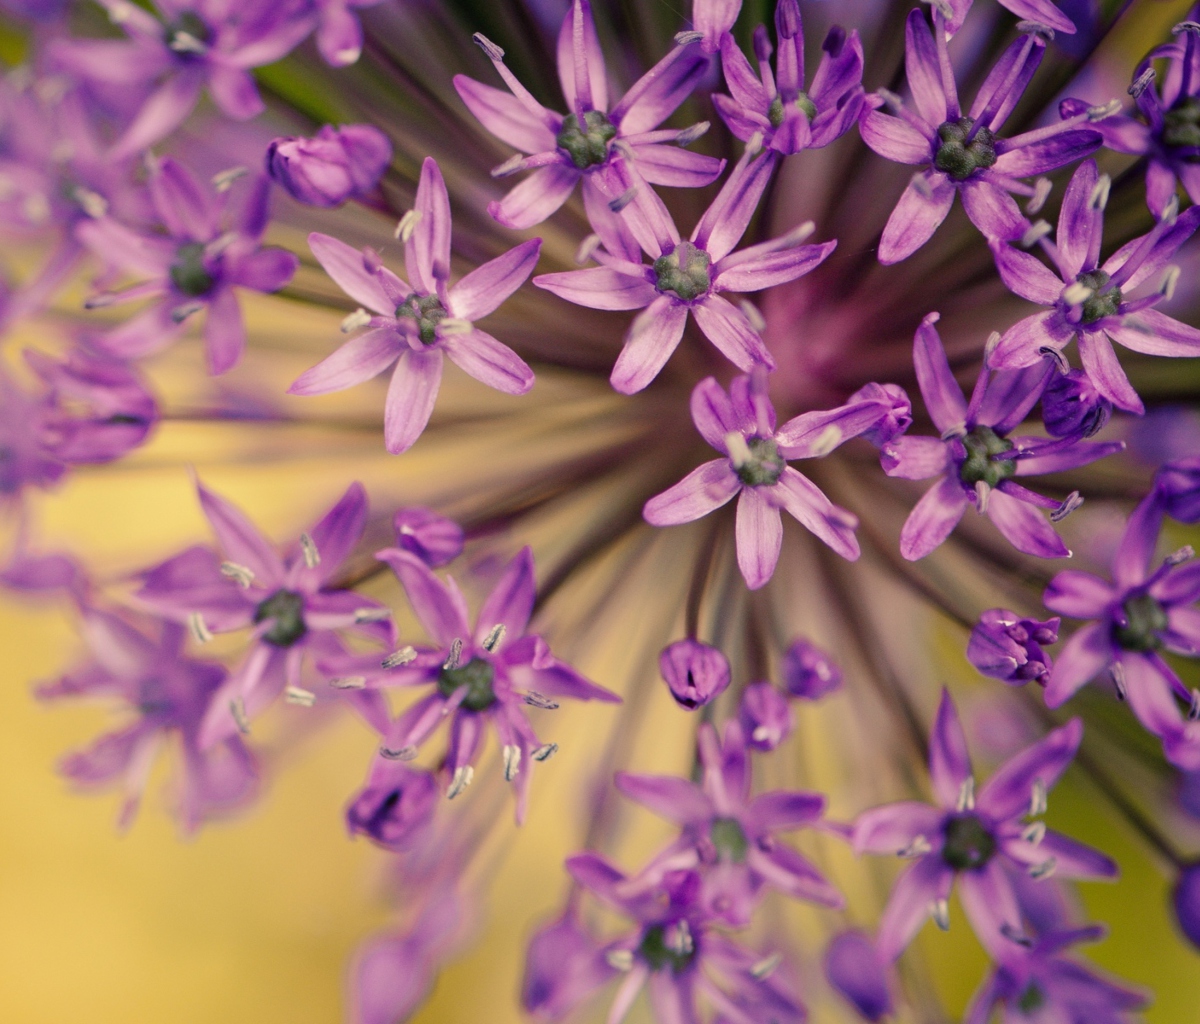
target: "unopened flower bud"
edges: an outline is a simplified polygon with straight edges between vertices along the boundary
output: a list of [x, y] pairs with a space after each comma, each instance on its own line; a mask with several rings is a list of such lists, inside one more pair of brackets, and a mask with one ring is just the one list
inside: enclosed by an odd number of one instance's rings
[[348, 125], [337, 128], [326, 124], [313, 138], [279, 137], [269, 145], [266, 156], [267, 173], [299, 202], [320, 207], [334, 207], [352, 196], [361, 196], [374, 188], [391, 161], [392, 149], [390, 141], [381, 131], [370, 125]]
[[398, 547], [415, 555], [431, 568], [443, 566], [454, 560], [463, 550], [463, 531], [459, 525], [425, 507], [411, 507], [397, 511], [393, 520]]
[[1200, 455], [1172, 461], [1162, 466], [1155, 478], [1155, 490], [1167, 514], [1177, 521], [1191, 524], [1200, 521]]
[[1184, 934], [1196, 947], [1200, 949], [1200, 862], [1195, 862], [1181, 870], [1173, 892], [1173, 903], [1177, 921]]
[[1000, 608], [985, 610], [970, 636], [967, 651], [968, 659], [981, 674], [1013, 684], [1020, 685], [1032, 679], [1043, 681], [1048, 676], [1052, 663], [1051, 657], [1043, 650], [1042, 645], [1057, 642], [1060, 620], [1057, 616], [1045, 621], [1020, 618], [1016, 613]]
[[789, 736], [794, 727], [793, 715], [790, 705], [782, 691], [768, 682], [760, 682], [747, 687], [742, 696], [739, 708], [739, 719], [749, 747], [765, 752], [773, 750]]
[[894, 1010], [888, 979], [888, 968], [868, 936], [858, 931], [847, 931], [834, 938], [827, 949], [824, 963], [826, 976], [833, 988], [849, 1001], [862, 1016], [871, 1022], [878, 1021]]
[[395, 851], [408, 849], [419, 832], [431, 821], [438, 798], [438, 785], [433, 773], [411, 767], [399, 760], [381, 762], [374, 770], [371, 778], [347, 809], [346, 815], [349, 832], [367, 836], [379, 846]]
[[841, 670], [827, 653], [804, 639], [794, 641], [785, 654], [783, 665], [784, 686], [791, 695], [809, 700], [817, 700], [840, 687], [843, 679]]
[[1082, 370], [1072, 370], [1065, 374], [1054, 375], [1042, 396], [1043, 421], [1048, 433], [1056, 437], [1078, 435], [1089, 437], [1098, 432], [1108, 421], [1112, 412], [1112, 403], [1097, 391], [1087, 375]]
[[660, 671], [677, 703], [690, 710], [708, 704], [728, 687], [731, 679], [729, 663], [723, 654], [714, 647], [695, 640], [682, 640], [667, 646], [660, 655]]
[[912, 423], [911, 402], [903, 388], [894, 384], [882, 384], [871, 382], [852, 394], [847, 404], [852, 404], [858, 401], [872, 401], [881, 403], [881, 414], [877, 424], [863, 433], [864, 437], [877, 447], [882, 447], [904, 433]]

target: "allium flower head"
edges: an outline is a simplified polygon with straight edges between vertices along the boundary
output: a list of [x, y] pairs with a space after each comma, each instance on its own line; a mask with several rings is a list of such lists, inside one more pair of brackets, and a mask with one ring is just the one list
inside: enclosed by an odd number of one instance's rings
[[440, 169], [432, 159], [425, 159], [413, 209], [402, 223], [400, 237], [405, 241], [405, 265], [410, 284], [383, 266], [373, 250], [358, 251], [328, 235], [312, 233], [309, 247], [336, 284], [376, 315], [360, 310], [343, 324], [344, 331], [367, 327], [321, 363], [302, 374], [288, 391], [296, 395], [316, 395], [341, 390], [368, 380], [395, 363], [385, 409], [384, 436], [388, 451], [396, 455], [412, 447], [427, 425], [439, 391], [444, 355], [478, 381], [508, 394], [523, 395], [534, 385], [533, 371], [512, 350], [473, 323], [493, 312], [525, 281], [537, 261], [541, 239], [529, 240], [477, 268], [450, 287], [451, 217], [448, 194]]
[[1074, 757], [1084, 731], [1077, 718], [1006, 761], [977, 793], [958, 711], [945, 691], [930, 738], [930, 775], [938, 807], [907, 801], [866, 811], [854, 821], [853, 840], [855, 851], [895, 855], [915, 861], [897, 878], [876, 939], [881, 957], [896, 959], [932, 914], [942, 927], [948, 927], [946, 901], [957, 879], [960, 899], [977, 937], [992, 956], [1001, 956], [1024, 936], [1024, 922], [1009, 872], [1026, 872], [1036, 878], [1105, 878], [1116, 876], [1116, 864], [1093, 849], [1045, 828], [1039, 818], [1045, 811], [1045, 797]]

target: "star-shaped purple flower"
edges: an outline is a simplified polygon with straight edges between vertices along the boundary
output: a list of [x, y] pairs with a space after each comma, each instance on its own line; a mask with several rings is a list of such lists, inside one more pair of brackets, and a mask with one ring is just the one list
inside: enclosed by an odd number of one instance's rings
[[948, 692], [944, 692], [930, 740], [930, 772], [937, 807], [909, 800], [865, 811], [853, 824], [852, 839], [856, 853], [892, 854], [915, 861], [898, 877], [880, 923], [876, 944], [882, 957], [895, 960], [931, 914], [942, 928], [948, 927], [946, 901], [957, 879], [961, 903], [979, 940], [992, 956], [999, 957], [1024, 936], [1022, 913], [1009, 871], [1026, 872], [1036, 878], [1111, 878], [1117, 874], [1116, 865], [1101, 853], [1046, 828], [1040, 817], [1045, 811], [1045, 797], [1073, 759], [1082, 737], [1082, 726], [1077, 718], [1006, 761], [977, 794], [962, 726]]
[[314, 233], [309, 236], [310, 248], [327, 273], [345, 292], [376, 315], [371, 316], [362, 310], [348, 318], [342, 330], [368, 327], [326, 359], [300, 376], [289, 389], [290, 394], [315, 395], [345, 389], [370, 379], [395, 363], [385, 408], [384, 431], [387, 450], [395, 455], [412, 447], [427, 425], [440, 387], [444, 354], [470, 376], [504, 393], [519, 395], [528, 392], [535, 380], [531, 368], [507, 346], [473, 324], [494, 311], [524, 282], [537, 262], [541, 239], [531, 239], [480, 266], [450, 287], [451, 215], [447, 187], [434, 159], [425, 158], [412, 212], [400, 224], [405, 246], [405, 268], [412, 285], [382, 266], [373, 250], [358, 251], [330, 236]]
[[490, 203], [489, 212], [501, 225], [522, 231], [543, 221], [561, 207], [581, 179], [585, 208], [596, 230], [602, 221], [621, 233], [624, 229], [607, 204], [624, 190], [608, 182], [613, 166], [624, 162], [626, 152], [648, 181], [669, 187], [699, 187], [713, 182], [724, 167], [724, 161], [681, 149], [701, 135], [708, 124], [682, 129], [656, 129], [690, 94], [709, 62], [698, 44], [700, 33], [687, 33], [669, 54], [632, 85], [623, 98], [610, 106], [608, 78], [588, 0], [574, 0], [559, 32], [557, 54], [559, 79], [569, 112], [565, 115], [544, 108], [503, 64], [503, 50], [477, 33], [475, 39], [512, 92], [508, 93], [461, 75], [454, 76], [454, 85], [466, 106], [490, 133], [529, 156], [513, 158], [493, 170], [493, 176], [505, 176], [525, 170], [535, 171], [498, 202]]
[[760, 71], [757, 75], [731, 35], [725, 34], [721, 45], [722, 65], [730, 95], [714, 93], [711, 100], [733, 135], [747, 143], [758, 133], [763, 146], [787, 156], [805, 149], [825, 147], [843, 134], [857, 121], [864, 98], [862, 86], [863, 49], [856, 29], [848, 34], [839, 26], [832, 27], [822, 45], [822, 55], [810, 87], [805, 91], [804, 39], [798, 0], [780, 0], [774, 13], [779, 49], [774, 72], [770, 62], [772, 48], [765, 25], [755, 29], [754, 48]]
[[734, 720], [726, 724], [723, 744], [712, 724], [702, 723], [696, 741], [703, 774], [700, 786], [683, 778], [617, 772], [614, 782], [622, 793], [682, 828], [681, 835], [658, 854], [638, 878], [654, 884], [669, 870], [698, 870], [703, 878], [699, 899], [708, 912], [734, 926], [746, 925], [767, 887], [790, 896], [838, 909], [845, 900], [809, 860], [776, 839], [774, 833], [811, 826], [821, 819], [826, 799], [818, 793], [776, 790], [751, 798], [751, 763], [741, 725]]
[[940, 479], [913, 508], [901, 532], [900, 551], [907, 560], [923, 559], [947, 538], [972, 504], [1020, 551], [1042, 557], [1066, 557], [1071, 554], [1053, 528], [1035, 509], [1048, 509], [1059, 519], [1080, 504], [1077, 492], [1064, 503], [1037, 494], [1016, 482], [1017, 477], [1055, 472], [1084, 465], [1123, 448], [1123, 442], [1087, 442], [1075, 437], [1054, 440], [1032, 437], [1008, 438], [1036, 403], [1054, 366], [1046, 361], [1022, 370], [991, 373], [985, 361], [968, 403], [951, 370], [935, 325], [940, 315], [932, 312], [924, 319], [914, 338], [914, 363], [918, 383], [929, 414], [941, 437], [898, 437], [881, 448], [881, 462], [887, 475], [916, 481], [939, 475]]
[[[1020, 321], [1005, 332], [990, 359], [996, 369], [1014, 369], [1038, 363], [1045, 351], [1059, 352], [1073, 339], [1077, 340], [1082, 366], [1098, 391], [1121, 409], [1141, 414], [1144, 407], [1121, 367], [1112, 346], [1113, 341], [1140, 353], [1174, 357], [1200, 355], [1200, 331], [1152, 308], [1171, 294], [1178, 272], [1167, 267], [1176, 252], [1200, 226], [1200, 207], [1193, 207], [1176, 216], [1174, 203], [1152, 231], [1127, 243], [1100, 264], [1100, 249], [1110, 181], [1090, 159], [1075, 170], [1064, 197], [1055, 244], [1042, 235], [1038, 242], [1054, 263], [1052, 271], [1031, 254], [1004, 244], [993, 245], [998, 270], [1008, 288], [1025, 299], [1051, 308]], [[1151, 279], [1162, 276], [1158, 291], [1133, 300], [1126, 295]]]
[[966, 116], [961, 109], [946, 43], [945, 18], [936, 4], [932, 34], [922, 8], [910, 11], [906, 29], [906, 70], [913, 106], [885, 91], [872, 101], [876, 107], [887, 103], [893, 114], [868, 109], [859, 124], [864, 142], [881, 156], [899, 163], [928, 166], [913, 177], [884, 228], [878, 255], [881, 263], [892, 264], [905, 259], [926, 243], [948, 214], [956, 194], [961, 196], [967, 216], [988, 239], [1019, 239], [1029, 225], [1010, 193], [1030, 196], [1039, 206], [1045, 193], [1019, 179], [1046, 173], [1089, 154], [1101, 146], [1102, 136], [1096, 131], [1077, 127], [1107, 115], [1108, 108], [1090, 109], [1062, 121], [1004, 139], [997, 134], [1020, 100], [1046, 50], [1042, 33], [1030, 27], [1010, 45], [987, 76]]
[[[640, 391], [653, 381], [682, 340], [689, 311], [706, 337], [735, 365], [746, 373], [756, 366], [774, 367], [775, 362], [748, 316], [718, 293], [725, 291], [754, 292], [797, 279], [818, 266], [836, 248], [836, 240], [812, 246], [801, 244], [813, 231], [811, 221], [785, 236], [734, 252], [767, 185], [779, 154], [772, 151], [755, 155], [748, 149], [687, 240], [683, 240], [661, 198], [624, 163], [614, 169], [613, 179], [626, 186], [622, 217], [638, 241], [631, 249], [623, 236], [592, 219], [602, 246], [589, 253], [601, 267], [536, 276], [534, 284], [579, 305], [604, 310], [645, 309], [632, 323], [609, 381], [625, 395]], [[652, 264], [642, 263], [642, 250], [651, 258]]]
[[235, 287], [274, 293], [290, 281], [300, 262], [296, 256], [284, 249], [259, 245], [268, 223], [269, 178], [256, 176], [229, 230], [223, 227], [226, 201], [199, 183], [184, 167], [167, 157], [154, 165], [148, 182], [150, 196], [165, 233], [143, 234], [108, 216], [85, 221], [76, 227], [76, 236], [109, 265], [142, 277], [142, 282], [118, 293], [100, 293], [87, 302], [90, 309], [151, 297], [157, 301], [127, 322], [92, 339], [99, 348], [122, 358], [140, 357], [162, 349], [176, 339], [191, 316], [206, 309], [205, 335], [210, 373], [223, 374], [239, 361], [247, 341]]

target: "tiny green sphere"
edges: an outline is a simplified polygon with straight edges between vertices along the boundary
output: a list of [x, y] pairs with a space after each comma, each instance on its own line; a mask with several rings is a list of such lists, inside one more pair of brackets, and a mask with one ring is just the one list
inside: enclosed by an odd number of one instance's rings
[[169, 267], [169, 275], [176, 288], [185, 295], [192, 297], [199, 297], [209, 292], [215, 283], [205, 266], [204, 254], [205, 246], [200, 243], [190, 243], [178, 248], [176, 262]]
[[[768, 118], [772, 127], [778, 129], [783, 123], [785, 119], [786, 108], [783, 99], [777, 95], [773, 100], [768, 110]], [[792, 102], [795, 108], [804, 111], [810, 122], [816, 117], [817, 109], [814, 103], [806, 93], [800, 92]]]
[[938, 129], [939, 145], [935, 158], [935, 166], [957, 181], [965, 180], [978, 170], [990, 167], [996, 163], [995, 134], [985, 126], [980, 126], [975, 132], [974, 137], [967, 141], [975, 125], [973, 118], [963, 116], [956, 120], [943, 122]]
[[776, 484], [785, 467], [785, 461], [778, 451], [776, 442], [769, 438], [751, 438], [746, 441], [752, 457], [735, 470], [740, 480], [748, 486], [767, 486]]
[[1041, 1008], [1046, 1002], [1045, 994], [1036, 982], [1031, 981], [1021, 994], [1017, 1003], [1017, 1008], [1022, 1014], [1029, 1016]]
[[[1200, 147], [1200, 98], [1193, 96], [1186, 96], [1163, 115], [1164, 126], [1161, 135], [1162, 143], [1169, 147], [1180, 147], [1195, 148]], [[1188, 154], [1182, 158], [1188, 162], [1200, 162], [1200, 154]]]
[[1122, 607], [1126, 620], [1124, 625], [1114, 624], [1112, 634], [1117, 644], [1126, 650], [1146, 652], [1159, 648], [1162, 643], [1159, 633], [1168, 627], [1168, 616], [1161, 604], [1147, 592], [1127, 600]]
[[711, 287], [709, 272], [711, 258], [707, 252], [694, 246], [691, 242], [684, 240], [678, 243], [670, 254], [665, 254], [654, 261], [653, 269], [657, 277], [656, 286], [660, 292], [671, 292], [688, 303], [708, 293]]
[[485, 711], [498, 701], [493, 687], [494, 675], [494, 667], [488, 660], [473, 657], [465, 666], [449, 669], [443, 668], [439, 673], [437, 685], [440, 694], [448, 698], [464, 685], [467, 687], [467, 693], [461, 705], [471, 711], [480, 712]]
[[1103, 271], [1098, 270], [1088, 273], [1082, 273], [1077, 276], [1077, 282], [1092, 290], [1092, 294], [1082, 303], [1081, 323], [1091, 323], [1107, 316], [1115, 315], [1118, 311], [1122, 298], [1121, 289], [1115, 286], [1109, 286], [1110, 276]]
[[304, 604], [304, 597], [295, 591], [280, 589], [261, 602], [256, 608], [253, 621], [257, 623], [270, 620], [272, 623], [262, 638], [267, 642], [277, 647], [290, 647], [300, 640], [307, 632], [307, 626], [303, 618]]
[[991, 427], [981, 425], [974, 428], [961, 439], [966, 451], [966, 456], [960, 469], [960, 479], [971, 487], [981, 481], [994, 488], [1002, 481], [1014, 475], [1017, 468], [1016, 460], [1004, 459], [996, 460], [993, 456], [1012, 450], [1015, 446], [1011, 441], [996, 434]]
[[395, 310], [396, 319], [409, 319], [416, 323], [420, 341], [425, 345], [433, 345], [437, 340], [436, 330], [439, 323], [450, 315], [436, 294], [420, 295], [413, 293]]
[[582, 171], [604, 162], [608, 155], [608, 143], [617, 135], [617, 129], [602, 111], [591, 110], [584, 113], [584, 122], [581, 126], [577, 115], [573, 113], [566, 115], [556, 139], [557, 145], [569, 155], [576, 168]]

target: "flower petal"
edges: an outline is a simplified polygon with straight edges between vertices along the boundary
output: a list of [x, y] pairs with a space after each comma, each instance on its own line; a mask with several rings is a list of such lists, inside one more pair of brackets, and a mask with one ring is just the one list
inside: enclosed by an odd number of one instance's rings
[[1114, 650], [1108, 635], [1109, 625], [1106, 621], [1091, 623], [1076, 631], [1068, 640], [1054, 661], [1044, 694], [1047, 707], [1056, 708], [1063, 704], [1081, 687], [1109, 666], [1114, 658]]
[[987, 516], [1007, 540], [1018, 550], [1031, 555], [1047, 558], [1070, 556], [1070, 551], [1040, 510], [997, 487], [991, 491], [987, 506]]
[[682, 778], [639, 774], [621, 771], [614, 775], [614, 785], [626, 796], [667, 820], [680, 825], [704, 822], [712, 818], [714, 811], [711, 803], [698, 786]]
[[289, 394], [311, 396], [342, 390], [369, 380], [389, 367], [407, 347], [400, 336], [392, 328], [378, 328], [352, 338], [324, 360], [303, 373], [288, 389]]
[[1022, 919], [1013, 886], [999, 862], [994, 859], [979, 869], [961, 872], [959, 876], [959, 899], [976, 935], [989, 954], [998, 959], [1006, 954], [1011, 955], [1013, 943], [1008, 935], [1021, 930]]
[[1078, 570], [1065, 570], [1060, 572], [1051, 580], [1044, 593], [1043, 602], [1048, 609], [1069, 617], [1084, 619], [1100, 618], [1115, 597], [1114, 587], [1106, 581], [1092, 574]]
[[1148, 308], [1124, 317], [1117, 325], [1105, 324], [1105, 333], [1114, 341], [1134, 351], [1152, 355], [1171, 357], [1195, 357], [1200, 355], [1200, 330], [1166, 315], [1153, 308]]
[[439, 281], [448, 279], [450, 270], [451, 216], [448, 193], [443, 176], [435, 160], [427, 156], [423, 162], [414, 203], [414, 212], [418, 218], [405, 246], [406, 271], [417, 291], [429, 294], [437, 294]]
[[560, 208], [567, 199], [581, 175], [574, 166], [556, 163], [538, 169], [514, 188], [502, 200], [489, 203], [488, 213], [503, 226], [516, 230], [526, 230], [545, 220]]
[[965, 429], [967, 406], [963, 393], [951, 371], [940, 336], [935, 326], [940, 315], [932, 313], [924, 318], [914, 337], [914, 366], [919, 386], [934, 425], [944, 434]]
[[943, 86], [936, 46], [923, 9], [918, 8], [911, 11], [906, 21], [905, 42], [905, 74], [916, 106], [924, 120], [932, 126], [938, 126], [947, 120], [947, 99]]
[[719, 295], [710, 294], [690, 307], [697, 324], [710, 342], [741, 370], [748, 372], [756, 366], [774, 368], [775, 362], [761, 337], [741, 311]]
[[953, 477], [947, 476], [929, 489], [913, 509], [903, 526], [900, 537], [900, 548], [902, 556], [907, 560], [914, 561], [924, 557], [934, 550], [948, 537], [960, 520], [968, 507], [969, 500], [960, 481]]
[[399, 454], [411, 447], [421, 435], [431, 416], [440, 385], [442, 370], [442, 354], [438, 349], [419, 352], [410, 349], [401, 353], [392, 377], [386, 398], [384, 428], [385, 445], [390, 453]]
[[454, 87], [462, 101], [487, 131], [509, 145], [527, 154], [551, 151], [556, 148], [555, 136], [546, 125], [536, 118], [510, 93], [479, 82], [460, 74], [453, 77]]
[[948, 691], [943, 689], [937, 716], [930, 738], [930, 775], [934, 792], [943, 807], [952, 808], [957, 806], [964, 783], [971, 777], [972, 771], [964, 732], [957, 711]]
[[1143, 404], [1124, 372], [1108, 338], [1103, 331], [1085, 331], [1078, 335], [1078, 345], [1082, 366], [1095, 388], [1121, 410], [1141, 415], [1144, 411]]
[[819, 488], [801, 473], [789, 466], [785, 466], [772, 495], [797, 521], [838, 554], [850, 561], [857, 560], [861, 552], [854, 531], [858, 524], [858, 519], [846, 510], [833, 504]]
[[611, 385], [622, 394], [633, 394], [645, 388], [658, 374], [682, 339], [687, 317], [687, 306], [666, 295], [660, 295], [634, 320], [610, 377]]
[[746, 487], [741, 490], [737, 508], [735, 532], [738, 564], [749, 590], [756, 590], [765, 585], [772, 576], [780, 554], [782, 539], [782, 525], [779, 509], [766, 500], [757, 487]]
[[915, 801], [901, 801], [865, 811], [856, 818], [853, 825], [852, 841], [855, 852], [885, 855], [896, 855], [910, 847], [915, 840], [922, 837], [931, 842], [940, 838], [944, 813], [936, 807]]
[[948, 215], [957, 190], [945, 173], [927, 170], [914, 176], [905, 190], [885, 225], [878, 251], [878, 260], [885, 265], [894, 264], [910, 256], [925, 244]]
[[901, 118], [885, 114], [877, 110], [867, 111], [860, 121], [859, 126], [863, 141], [874, 151], [885, 158], [900, 163], [914, 165], [929, 164], [932, 154], [930, 141], [915, 128]]
[[1082, 739], [1083, 729], [1081, 722], [1076, 718], [1050, 733], [1041, 740], [1010, 758], [995, 772], [977, 795], [976, 805], [979, 810], [998, 822], [1018, 818], [1030, 810], [1033, 802], [1033, 788], [1039, 781], [1046, 792], [1052, 788], [1072, 761]]
[[690, 473], [677, 484], [646, 502], [642, 515], [648, 523], [657, 526], [665, 526], [691, 522], [728, 503], [741, 488], [742, 483], [730, 465], [728, 459], [722, 458], [705, 463]]
[[690, 399], [690, 410], [694, 425], [703, 438], [717, 451], [727, 455], [725, 439], [726, 435], [739, 430], [740, 422], [730, 397], [712, 376], [696, 384]]
[[362, 252], [331, 236], [315, 232], [309, 235], [308, 242], [314, 256], [329, 275], [347, 295], [374, 312], [387, 316], [394, 316], [395, 306], [389, 299], [375, 274], [367, 268]]
[[471, 635], [467, 617], [467, 608], [461, 594], [455, 586], [441, 580], [418, 558], [401, 549], [388, 549], [377, 554], [389, 564], [403, 586], [409, 602], [422, 625], [434, 641], [443, 648], [449, 648], [456, 639], [466, 641]]
[[743, 292], [756, 292], [797, 279], [820, 265], [836, 248], [836, 240], [818, 245], [802, 245], [750, 257], [748, 252], [734, 254], [724, 259], [717, 269], [712, 284], [715, 289]]
[[891, 896], [881, 918], [876, 943], [880, 956], [889, 961], [894, 961], [903, 951], [930, 915], [934, 901], [948, 897], [955, 873], [942, 861], [940, 856], [924, 856], [898, 877], [893, 887]]
[[283, 579], [283, 562], [273, 546], [269, 543], [242, 512], [225, 499], [197, 483], [197, 489], [201, 507], [213, 530], [224, 555], [230, 561], [250, 569], [261, 584], [269, 588], [279, 586]]
[[541, 239], [531, 239], [509, 250], [502, 255], [485, 263], [466, 275], [449, 290], [448, 297], [451, 316], [473, 322], [493, 312], [523, 284], [537, 263], [541, 245]]
[[569, 301], [589, 308], [607, 310], [643, 309], [659, 297], [658, 290], [643, 277], [635, 277], [607, 267], [595, 267], [578, 270], [539, 275], [533, 279], [533, 284]]
[[1062, 280], [1030, 253], [1016, 249], [1006, 244], [996, 244], [992, 249], [997, 269], [1006, 287], [1019, 296], [1042, 305], [1053, 305], [1058, 299], [1063, 287]]
[[936, 437], [903, 436], [890, 441], [881, 451], [881, 465], [888, 476], [914, 480], [926, 479], [944, 473], [950, 465], [950, 456], [947, 443]]
[[506, 642], [513, 642], [525, 634], [536, 596], [536, 584], [532, 549], [526, 545], [514, 558], [483, 604], [478, 615], [475, 642], [481, 644], [496, 626], [504, 625], [506, 633]]
[[520, 395], [527, 393], [534, 384], [534, 372], [515, 352], [486, 332], [477, 329], [466, 333], [447, 333], [440, 336], [442, 348], [451, 361], [481, 383], [507, 394]]

